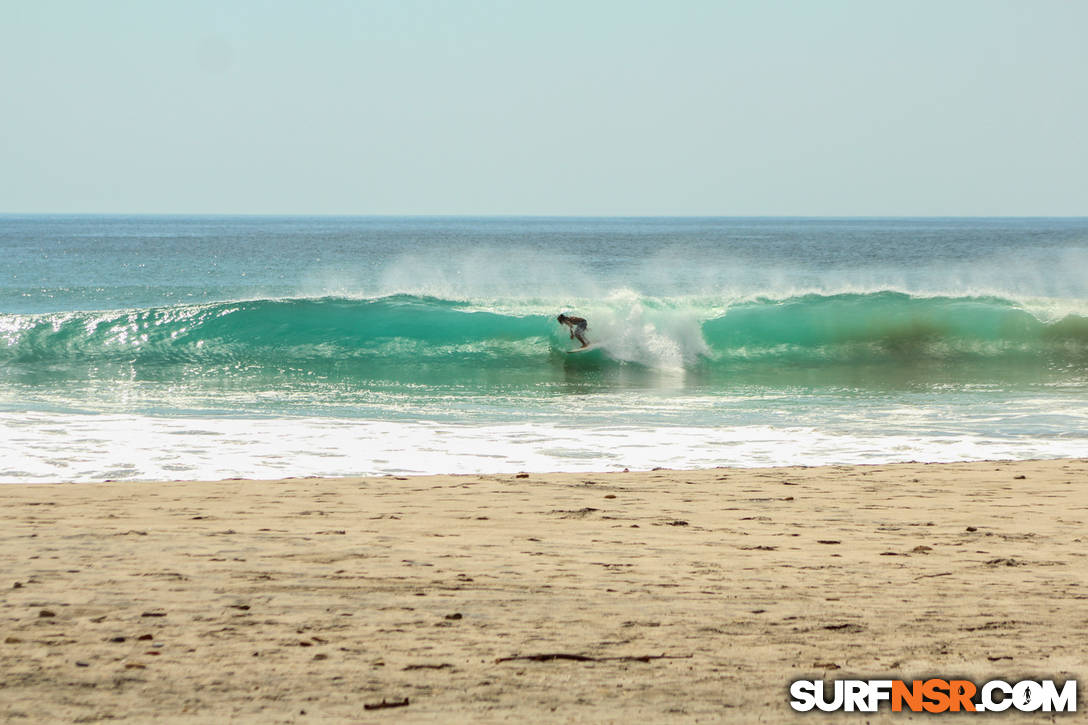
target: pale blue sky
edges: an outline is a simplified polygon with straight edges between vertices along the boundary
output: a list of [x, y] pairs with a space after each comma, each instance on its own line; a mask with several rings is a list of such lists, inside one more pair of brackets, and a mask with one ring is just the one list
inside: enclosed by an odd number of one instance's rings
[[1088, 2], [1073, 0], [735, 1], [369, 1], [160, 2], [4, 0], [0, 13], [0, 212], [691, 215], [1088, 215]]

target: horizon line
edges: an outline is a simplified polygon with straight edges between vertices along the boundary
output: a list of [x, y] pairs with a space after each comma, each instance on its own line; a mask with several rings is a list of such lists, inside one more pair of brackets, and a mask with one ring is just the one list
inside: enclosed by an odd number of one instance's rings
[[100, 211], [92, 212], [0, 211], [0, 217], [248, 217], [279, 218], [391, 218], [448, 219], [452, 218], [479, 219], [509, 219], [513, 218], [528, 219], [823, 219], [827, 220], [838, 219], [1088, 219], [1088, 214], [858, 214], [677, 214], [629, 214], [489, 213], [463, 213], [417, 212], [413, 213], [321, 212], [134, 212]]

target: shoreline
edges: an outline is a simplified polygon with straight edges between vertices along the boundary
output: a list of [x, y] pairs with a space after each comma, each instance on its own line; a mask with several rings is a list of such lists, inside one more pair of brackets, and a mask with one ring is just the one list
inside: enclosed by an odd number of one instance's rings
[[969, 458], [953, 460], [898, 460], [863, 463], [854, 462], [801, 464], [788, 463], [759, 465], [722, 465], [682, 468], [659, 466], [651, 468], [625, 468], [621, 470], [538, 470], [438, 473], [403, 472], [348, 474], [302, 474], [279, 476], [235, 476], [216, 478], [110, 478], [87, 480], [0, 480], [0, 491], [5, 487], [64, 487], [118, 485], [161, 486], [232, 484], [236, 483], [273, 484], [301, 481], [320, 481], [333, 483], [347, 481], [453, 479], [475, 478], [488, 479], [506, 478], [521, 479], [528, 477], [539, 478], [596, 477], [669, 473], [680, 475], [725, 471], [757, 473], [769, 471], [866, 469], [911, 466], [966, 466], [1088, 461], [1088, 457], [1058, 455], [1051, 457], [1013, 458]]
[[[806, 467], [354, 478], [0, 485], [1, 639], [0, 720], [112, 719], [125, 721], [348, 722], [394, 717], [407, 722], [573, 721], [739, 722], [792, 720], [786, 688], [797, 678], [963, 676], [970, 679], [1077, 678], [1088, 672], [1088, 634], [1077, 614], [1088, 594], [1083, 542], [1088, 539], [1088, 459]], [[364, 706], [404, 700], [410, 704], [364, 715]], [[867, 720], [910, 718], [883, 710]], [[588, 659], [517, 659], [560, 654]]]

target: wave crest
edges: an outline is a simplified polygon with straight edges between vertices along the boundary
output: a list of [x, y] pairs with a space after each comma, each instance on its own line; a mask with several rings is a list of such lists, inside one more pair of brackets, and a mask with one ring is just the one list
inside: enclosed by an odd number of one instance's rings
[[[82, 363], [110, 360], [144, 365], [238, 363], [272, 365], [348, 361], [395, 370], [398, 366], [487, 365], [498, 367], [573, 364], [573, 358], [561, 354], [573, 345], [551, 314], [542, 314], [540, 304], [519, 310], [515, 303], [485, 309], [467, 302], [411, 295], [370, 298], [265, 299], [106, 312], [71, 312], [35, 315], [0, 315], [0, 362], [11, 365]], [[1072, 314], [1047, 322], [1012, 301], [997, 297], [916, 297], [900, 292], [878, 292], [754, 299], [729, 306], [704, 300], [648, 298], [622, 291], [577, 309], [590, 321], [589, 336], [604, 348], [600, 356], [577, 356], [579, 365], [631, 364], [658, 369], [721, 368], [764, 361], [815, 364], [828, 361], [857, 363], [1014, 357], [1083, 365], [1088, 354], [1088, 316]]]

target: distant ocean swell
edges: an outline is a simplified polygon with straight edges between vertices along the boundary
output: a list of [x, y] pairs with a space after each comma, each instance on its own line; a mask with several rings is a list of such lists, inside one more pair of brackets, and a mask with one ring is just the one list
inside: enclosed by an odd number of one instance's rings
[[585, 355], [564, 355], [574, 344], [540, 303], [520, 311], [514, 304], [490, 309], [457, 301], [408, 295], [375, 298], [264, 299], [119, 311], [0, 315], [0, 364], [7, 366], [66, 366], [112, 362], [151, 367], [170, 364], [288, 366], [350, 361], [361, 372], [374, 365], [390, 376], [401, 365], [501, 367], [633, 365], [648, 368], [723, 368], [762, 364], [856, 364], [944, 360], [959, 361], [1009, 359], [1083, 369], [1088, 360], [1088, 315], [1072, 313], [1055, 320], [1042, 320], [1014, 301], [993, 297], [921, 297], [886, 291], [753, 300], [715, 308], [678, 300], [628, 298], [576, 308], [590, 320], [589, 335], [603, 350]]

